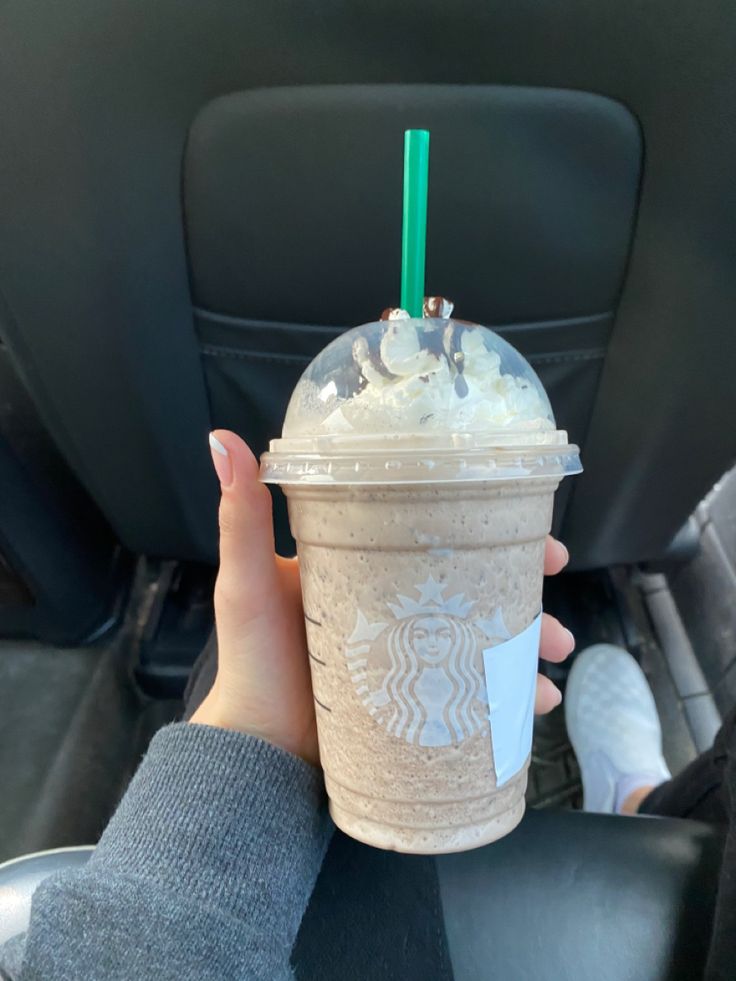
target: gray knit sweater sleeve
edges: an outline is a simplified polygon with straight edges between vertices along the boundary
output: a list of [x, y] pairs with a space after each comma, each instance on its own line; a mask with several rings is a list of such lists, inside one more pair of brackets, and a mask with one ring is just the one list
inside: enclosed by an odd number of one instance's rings
[[0, 951], [0, 968], [17, 981], [150, 978], [159, 981], [290, 978], [288, 958], [331, 833], [320, 775], [306, 763], [258, 739], [210, 727], [178, 723], [159, 731], [87, 867], [52, 877], [39, 887], [33, 901], [31, 923], [22, 948], [17, 942]]

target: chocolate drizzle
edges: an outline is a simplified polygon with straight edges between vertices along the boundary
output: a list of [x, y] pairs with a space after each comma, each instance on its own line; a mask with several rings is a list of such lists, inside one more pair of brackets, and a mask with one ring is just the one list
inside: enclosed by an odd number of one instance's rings
[[[424, 297], [423, 310], [423, 318], [445, 320], [449, 322], [443, 331], [428, 329], [422, 332], [423, 347], [438, 358], [445, 358], [454, 377], [454, 387], [458, 398], [465, 398], [469, 391], [467, 382], [463, 376], [465, 364], [461, 341], [463, 331], [462, 322], [450, 319], [454, 309], [454, 303], [449, 299], [439, 296]], [[410, 319], [408, 312], [400, 308], [385, 308], [381, 314], [380, 321], [397, 321]], [[369, 353], [371, 364], [385, 377], [394, 377], [383, 364], [379, 351], [371, 349]]]
[[425, 297], [423, 307], [423, 316], [427, 318], [448, 319], [451, 317], [454, 307], [454, 303], [449, 299], [439, 296], [432, 296], [430, 297]]

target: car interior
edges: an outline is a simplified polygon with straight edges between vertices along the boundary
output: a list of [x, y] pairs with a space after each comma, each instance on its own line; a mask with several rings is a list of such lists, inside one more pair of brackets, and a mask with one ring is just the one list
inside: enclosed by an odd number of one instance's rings
[[[601, 640], [628, 647], [646, 671], [662, 722], [665, 756], [674, 773], [707, 748], [736, 695], [736, 596], [735, 255], [736, 81], [731, 50], [736, 11], [723, 0], [704, 6], [633, 0], [331, 2], [71, 0], [64, 4], [10, 0], [0, 7], [0, 794], [0, 911], [0, 941], [24, 930], [32, 889], [48, 872], [85, 860], [111, 815], [155, 730], [180, 716], [191, 667], [212, 633], [218, 490], [206, 444], [210, 429], [232, 428], [259, 454], [279, 431], [290, 393], [307, 364], [331, 339], [397, 303], [400, 251], [402, 133], [412, 126], [432, 131], [426, 291], [453, 298], [457, 316], [492, 327], [528, 357], [550, 395], [557, 422], [580, 447], [585, 472], [561, 485], [553, 527], [572, 555], [568, 571], [545, 585], [544, 605], [576, 634], [577, 650]], [[291, 956], [297, 978], [693, 979], [703, 969], [713, 911], [720, 833], [696, 822], [611, 817], [581, 813], [581, 785], [561, 708], [536, 724], [525, 820], [509, 838], [478, 850], [428, 860], [370, 849], [336, 834]], [[274, 493], [277, 548], [293, 555], [283, 495]], [[570, 663], [544, 668], [563, 689]]]

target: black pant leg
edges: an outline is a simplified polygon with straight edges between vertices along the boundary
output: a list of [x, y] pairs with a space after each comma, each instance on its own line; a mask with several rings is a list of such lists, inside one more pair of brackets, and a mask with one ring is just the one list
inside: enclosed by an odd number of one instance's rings
[[725, 719], [711, 749], [702, 754], [679, 774], [653, 790], [640, 806], [639, 813], [671, 817], [691, 818], [714, 824], [728, 824], [731, 816], [730, 802], [725, 776], [728, 762], [736, 736], [736, 706]]
[[717, 896], [713, 930], [705, 975], [706, 981], [733, 981], [736, 976], [736, 707], [726, 718], [709, 752], [703, 754], [676, 777], [657, 788], [646, 798], [640, 809], [640, 813], [692, 818], [727, 826], [725, 845], [717, 889]]
[[724, 785], [730, 817], [724, 850], [719, 880], [713, 932], [705, 976], [706, 981], [732, 981], [736, 976], [736, 746], [733, 738], [725, 772]]

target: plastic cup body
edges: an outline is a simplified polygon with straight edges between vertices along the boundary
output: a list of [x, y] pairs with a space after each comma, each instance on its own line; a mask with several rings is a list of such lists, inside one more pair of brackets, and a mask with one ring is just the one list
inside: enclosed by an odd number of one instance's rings
[[[412, 853], [440, 853], [469, 849], [492, 841], [512, 831], [523, 815], [528, 759], [498, 786], [483, 653], [526, 629], [540, 613], [545, 539], [550, 528], [554, 493], [559, 477], [471, 483], [356, 486], [286, 485], [291, 526], [297, 542], [321, 756], [332, 816], [341, 830], [370, 845]], [[528, 700], [528, 691], [518, 691], [518, 698]]]

